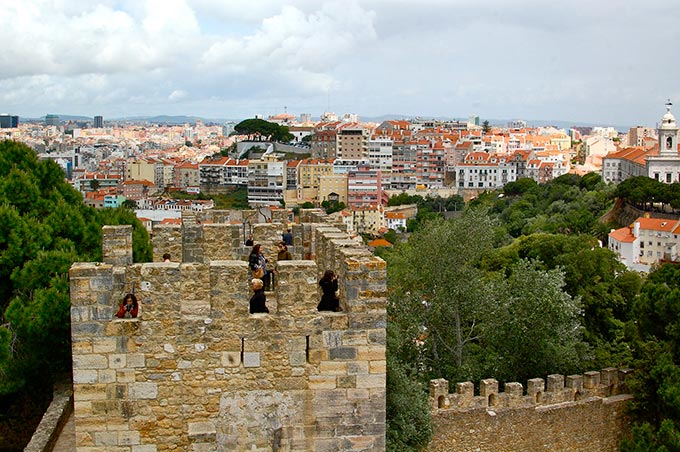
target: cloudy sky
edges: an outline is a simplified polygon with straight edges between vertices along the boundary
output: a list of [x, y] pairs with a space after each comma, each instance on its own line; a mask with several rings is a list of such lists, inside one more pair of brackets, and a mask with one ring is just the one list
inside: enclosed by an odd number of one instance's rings
[[287, 112], [317, 116], [329, 109], [339, 114], [356, 113], [363, 117], [386, 115], [467, 117], [474, 114], [484, 118], [569, 121], [605, 125], [655, 125], [663, 114], [667, 98], [679, 105], [673, 111], [680, 112], [680, 1], [670, 0], [304, 0], [294, 1], [244, 0], [0, 0], [0, 112], [31, 118], [53, 113], [115, 118], [140, 115], [179, 114], [236, 119]]

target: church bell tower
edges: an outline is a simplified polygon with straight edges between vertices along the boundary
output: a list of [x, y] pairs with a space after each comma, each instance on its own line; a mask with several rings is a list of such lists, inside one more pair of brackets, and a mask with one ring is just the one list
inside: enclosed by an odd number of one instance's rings
[[667, 110], [662, 119], [658, 129], [659, 145], [659, 156], [678, 156], [678, 127], [674, 115], [670, 112], [672, 104], [669, 99], [665, 106]]

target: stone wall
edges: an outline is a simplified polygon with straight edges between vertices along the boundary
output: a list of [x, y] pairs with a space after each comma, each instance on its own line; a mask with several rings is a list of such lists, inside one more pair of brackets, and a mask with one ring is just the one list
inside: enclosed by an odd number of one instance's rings
[[435, 430], [428, 450], [436, 452], [453, 451], [469, 452], [552, 451], [568, 452], [587, 451], [617, 451], [620, 439], [630, 431], [630, 420], [626, 415], [626, 403], [632, 396], [626, 394], [625, 378], [631, 371], [609, 368], [598, 372], [588, 372], [583, 375], [549, 375], [546, 381], [540, 378], [528, 380], [526, 393], [520, 383], [513, 382], [504, 384], [504, 391], [500, 392], [498, 382], [493, 379], [481, 380], [479, 387], [479, 395], [474, 395], [474, 384], [470, 382], [457, 383], [455, 393], [449, 394], [449, 385], [445, 379], [432, 380], [430, 384], [430, 400]]
[[[276, 291], [266, 293], [270, 314], [248, 314], [249, 273], [245, 259], [233, 259], [244, 254], [239, 225], [199, 224], [190, 227], [201, 227], [202, 240], [191, 254], [202, 258], [183, 262], [120, 265], [116, 262], [75, 263], [70, 270], [75, 424], [77, 452], [151, 452], [169, 450], [202, 451], [278, 451], [385, 450], [385, 389], [386, 263], [335, 227], [324, 223], [299, 225], [294, 228], [296, 254], [314, 255], [314, 259], [279, 262]], [[340, 274], [342, 313], [320, 313], [315, 309], [320, 297], [317, 277], [328, 267]], [[163, 227], [154, 232], [154, 256], [167, 252], [186, 257], [185, 227]], [[138, 319], [118, 319], [113, 316], [124, 294], [133, 289], [141, 304]], [[280, 239], [282, 224], [255, 224], [253, 229], [264, 243]], [[107, 234], [122, 235], [124, 230], [109, 227]], [[164, 236], [163, 251], [155, 247]], [[169, 244], [183, 247], [168, 251]], [[119, 239], [119, 246], [129, 246]]]

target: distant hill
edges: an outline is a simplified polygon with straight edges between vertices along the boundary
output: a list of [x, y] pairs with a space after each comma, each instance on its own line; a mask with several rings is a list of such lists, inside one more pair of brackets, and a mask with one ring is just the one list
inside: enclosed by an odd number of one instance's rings
[[[171, 125], [195, 124], [197, 120], [201, 120], [204, 124], [223, 124], [228, 121], [237, 123], [244, 119], [212, 118], [184, 115], [156, 115], [154, 116], [136, 116], [117, 118], [104, 117], [104, 121], [123, 122], [142, 122]], [[627, 125], [615, 125], [600, 123], [591, 123], [576, 121], [533, 119], [524, 119], [530, 127], [552, 126], [563, 129], [568, 129], [575, 126], [593, 127], [597, 126], [612, 127], [622, 132], [628, 131], [631, 126]], [[465, 121], [469, 118], [425, 115], [427, 114], [410, 115], [404, 114], [386, 114], [378, 116], [359, 116], [360, 122], [368, 122], [381, 123], [387, 120], [407, 120], [419, 117], [425, 119]], [[93, 121], [93, 117], [63, 114], [58, 114], [61, 121]], [[485, 120], [489, 121], [490, 125], [504, 127], [512, 120], [508, 119], [486, 118], [480, 117], [480, 123]], [[44, 116], [37, 118], [21, 118], [22, 122], [35, 122], [44, 121]], [[312, 119], [318, 121], [318, 116]]]
[[240, 120], [234, 120], [218, 118], [205, 118], [196, 116], [176, 115], [158, 115], [154, 116], [141, 116], [118, 118], [110, 118], [109, 121], [119, 121], [146, 122], [159, 124], [174, 125], [195, 124], [198, 119], [204, 123], [216, 123], [221, 124], [230, 121], [240, 122]]

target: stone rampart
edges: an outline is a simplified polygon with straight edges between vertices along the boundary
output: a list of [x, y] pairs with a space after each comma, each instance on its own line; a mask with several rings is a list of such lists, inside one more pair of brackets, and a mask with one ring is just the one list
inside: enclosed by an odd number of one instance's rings
[[449, 382], [443, 379], [431, 380], [430, 385], [430, 399], [435, 430], [429, 451], [473, 451], [496, 452], [525, 451], [616, 451], [621, 438], [629, 432], [630, 422], [625, 413], [625, 404], [632, 396], [626, 393], [625, 379], [631, 370], [608, 368], [598, 372], [587, 372], [582, 375], [549, 375], [546, 380], [539, 378], [528, 380], [526, 393], [522, 384], [515, 382], [506, 383], [503, 391], [499, 391], [499, 382], [493, 378], [480, 381], [478, 396], [472, 382], [456, 383], [455, 393], [449, 393]]
[[[295, 253], [314, 258], [279, 262], [275, 290], [266, 294], [270, 314], [249, 314], [249, 273], [240, 225], [199, 222], [188, 226], [201, 228], [200, 237], [193, 231], [199, 245], [187, 252], [186, 226], [154, 229], [154, 256], [165, 252], [191, 258], [181, 262], [122, 265], [118, 262], [75, 263], [70, 270], [75, 424], [77, 452], [230, 451], [385, 450], [385, 421], [386, 263], [335, 227], [324, 223], [295, 225]], [[325, 313], [315, 310], [320, 297], [318, 278], [328, 267], [340, 274], [341, 313]], [[140, 305], [138, 319], [118, 319], [113, 315], [124, 294], [134, 290]], [[280, 240], [282, 224], [253, 224], [254, 231], [262, 242]], [[123, 236], [126, 227], [108, 227], [104, 235]], [[164, 236], [163, 250], [156, 248]], [[119, 246], [128, 246], [127, 242], [118, 240]]]

